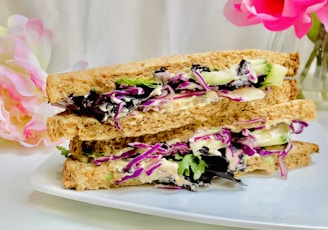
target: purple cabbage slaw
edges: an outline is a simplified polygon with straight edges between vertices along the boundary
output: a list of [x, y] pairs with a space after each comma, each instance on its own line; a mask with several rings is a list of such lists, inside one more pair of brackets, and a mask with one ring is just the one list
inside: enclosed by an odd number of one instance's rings
[[[251, 73], [250, 69], [252, 68], [250, 63], [242, 60], [236, 72], [240, 79], [235, 79], [230, 83], [225, 85], [215, 86], [208, 85], [202, 75], [202, 70], [207, 70], [208, 68], [197, 66], [191, 69], [190, 74], [186, 73], [180, 73], [176, 75], [171, 74], [164, 68], [159, 71], [155, 71], [154, 75], [154, 79], [159, 81], [156, 88], [151, 89], [146, 85], [129, 85], [123, 84], [117, 85], [117, 88], [111, 92], [100, 94], [94, 91], [88, 95], [75, 97], [72, 95], [62, 102], [54, 104], [71, 112], [89, 116], [93, 116], [97, 114], [97, 118], [101, 123], [109, 120], [115, 125], [117, 129], [121, 129], [119, 122], [120, 118], [137, 109], [145, 112], [149, 110], [161, 110], [161, 105], [177, 99], [192, 97], [198, 97], [204, 95], [208, 91], [215, 91], [220, 96], [228, 98], [232, 100], [240, 101], [244, 100], [240, 96], [232, 94], [233, 90], [244, 87], [253, 87], [257, 82], [257, 76]], [[242, 74], [240, 77], [238, 74]]]
[[[161, 159], [170, 156], [177, 154], [184, 155], [190, 153], [189, 143], [204, 140], [215, 139], [227, 145], [227, 148], [230, 155], [236, 159], [241, 159], [240, 157], [242, 154], [250, 156], [257, 154], [261, 156], [266, 156], [274, 154], [278, 154], [278, 165], [280, 172], [282, 178], [287, 178], [288, 170], [283, 160], [292, 148], [293, 146], [291, 141], [287, 142], [285, 148], [281, 150], [267, 150], [264, 148], [254, 145], [256, 142], [255, 138], [249, 130], [244, 129], [240, 132], [243, 138], [235, 138], [232, 132], [226, 128], [222, 128], [217, 132], [210, 134], [200, 135], [190, 138], [188, 142], [178, 142], [171, 145], [164, 143], [149, 144], [137, 142], [130, 143], [129, 147], [133, 147], [119, 156], [106, 156], [98, 158], [93, 161], [96, 166], [106, 162], [114, 161], [120, 159], [125, 159], [130, 160], [127, 165], [123, 168], [122, 172], [128, 174], [114, 183], [118, 184], [124, 181], [138, 177], [144, 173], [149, 176], [158, 168], [161, 166]], [[297, 120], [293, 120], [290, 125], [291, 133], [298, 134], [302, 132], [304, 127], [308, 126], [307, 122]], [[139, 164], [143, 161], [151, 161], [151, 163], [144, 168]], [[238, 164], [242, 163], [238, 160], [234, 166], [237, 170], [242, 167]], [[175, 186], [171, 186], [159, 185], [158, 187], [178, 188]], [[237, 149], [234, 147], [237, 142], [240, 147]], [[299, 125], [296, 129], [295, 125]]]

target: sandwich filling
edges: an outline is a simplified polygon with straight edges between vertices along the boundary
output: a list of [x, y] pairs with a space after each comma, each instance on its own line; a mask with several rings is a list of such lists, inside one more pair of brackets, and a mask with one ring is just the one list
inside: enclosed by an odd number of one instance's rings
[[[213, 178], [223, 178], [243, 185], [243, 182], [235, 177], [235, 172], [242, 172], [247, 168], [246, 157], [260, 156], [267, 158], [267, 163], [272, 164], [271, 155], [277, 155], [277, 160], [282, 178], [287, 178], [287, 169], [283, 162], [284, 158], [292, 148], [291, 135], [300, 133], [308, 123], [294, 120], [291, 124], [283, 123], [277, 125], [269, 129], [258, 127], [250, 129], [244, 129], [239, 132], [233, 132], [227, 127], [219, 127], [211, 129], [198, 130], [195, 134], [186, 141], [182, 141], [178, 139], [171, 140], [164, 143], [155, 143], [151, 144], [138, 142], [134, 142], [128, 143], [126, 147], [113, 154], [94, 152], [90, 149], [84, 149], [84, 154], [89, 157], [89, 162], [95, 165], [96, 167], [102, 164], [111, 164], [115, 165], [116, 171], [121, 177], [113, 182], [117, 185], [129, 180], [137, 179], [143, 183], [156, 184], [157, 187], [161, 187], [179, 189], [186, 189], [192, 191], [196, 191], [197, 187], [210, 184]], [[111, 172], [106, 179], [113, 180]], [[74, 159], [73, 155], [67, 155]]]
[[122, 78], [116, 81], [116, 89], [110, 92], [103, 93], [99, 93], [92, 89], [88, 95], [77, 96], [71, 95], [63, 101], [53, 104], [56, 106], [63, 108], [66, 112], [84, 116], [90, 116], [95, 118], [101, 122], [108, 122], [114, 124], [119, 129], [119, 119], [129, 114], [133, 114], [133, 111], [143, 111], [154, 110], [159, 111], [172, 101], [200, 98], [206, 98], [207, 102], [217, 101], [222, 97], [237, 101], [247, 101], [265, 98], [265, 89], [270, 86], [281, 85], [287, 73], [287, 68], [280, 65], [268, 63], [266, 59], [257, 59], [255, 60], [244, 60], [228, 69], [220, 70], [199, 65], [193, 65], [189, 71], [176, 74], [170, 73], [164, 66], [154, 72], [153, 79], [147, 80]]

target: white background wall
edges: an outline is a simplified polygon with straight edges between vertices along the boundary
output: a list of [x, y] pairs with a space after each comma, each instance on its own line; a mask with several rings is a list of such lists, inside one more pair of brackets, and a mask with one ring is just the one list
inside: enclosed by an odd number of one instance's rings
[[267, 31], [260, 25], [248, 27], [237, 27], [231, 24], [223, 15], [223, 6], [227, 1], [223, 0], [87, 0], [0, 0], [0, 24], [4, 26], [7, 22], [7, 17], [13, 14], [22, 14], [30, 18], [35, 17], [41, 18], [46, 28], [52, 29], [54, 33], [52, 60], [48, 69], [49, 73], [62, 70], [81, 60], [87, 61], [90, 67], [94, 67], [144, 59], [157, 56], [184, 53], [189, 53], [216, 50], [253, 48], [264, 49], [268, 47], [268, 43], [271, 33]]

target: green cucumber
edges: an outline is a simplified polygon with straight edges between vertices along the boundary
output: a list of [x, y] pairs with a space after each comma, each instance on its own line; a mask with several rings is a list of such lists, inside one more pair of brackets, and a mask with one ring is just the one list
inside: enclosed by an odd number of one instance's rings
[[201, 72], [202, 76], [207, 84], [210, 85], [223, 85], [228, 83], [235, 79], [236, 76], [234, 72], [229, 69], [228, 70], [224, 70], [207, 72]]
[[262, 58], [258, 59], [255, 59], [247, 60], [253, 67], [259, 65], [267, 64], [268, 63], [267, 60], [268, 59]]
[[263, 129], [253, 131], [252, 133], [255, 137], [257, 141], [258, 146], [264, 147], [266, 146], [279, 145], [284, 144], [290, 141], [291, 139], [290, 129], [288, 124], [283, 123], [269, 130]]
[[286, 67], [276, 64], [271, 64], [271, 70], [265, 78], [263, 82], [261, 83], [261, 87], [272, 86], [277, 86], [282, 85], [283, 82], [288, 70]]
[[253, 69], [257, 76], [260, 76], [267, 75], [271, 72], [272, 68], [272, 64], [268, 63], [264, 64], [262, 64], [254, 66], [252, 66]]

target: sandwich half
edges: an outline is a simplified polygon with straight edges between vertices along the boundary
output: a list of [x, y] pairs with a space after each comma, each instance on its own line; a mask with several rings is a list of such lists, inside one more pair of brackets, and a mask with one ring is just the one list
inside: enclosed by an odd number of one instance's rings
[[50, 136], [54, 141], [62, 138], [71, 139], [78, 135], [82, 140], [109, 139], [121, 136], [130, 137], [148, 134], [154, 134], [169, 129], [178, 128], [194, 122], [204, 122], [218, 114], [225, 114], [232, 117], [237, 111], [246, 110], [255, 110], [259, 107], [280, 103], [294, 99], [297, 93], [296, 82], [292, 77], [297, 71], [299, 62], [297, 54], [293, 53], [289, 54], [256, 50], [245, 50], [241, 51], [216, 51], [205, 53], [165, 57], [83, 71], [50, 75], [47, 80], [47, 91], [50, 103], [63, 108], [63, 112], [48, 119], [47, 128]]
[[134, 137], [121, 137], [105, 140], [82, 141], [76, 136], [70, 143], [70, 150], [63, 167], [63, 179], [65, 188], [78, 190], [93, 189], [105, 189], [135, 185], [154, 184], [158, 187], [190, 190], [195, 191], [202, 186], [210, 185], [213, 178], [223, 178], [237, 183], [244, 184], [238, 177], [252, 171], [261, 170], [270, 173], [279, 170], [283, 178], [287, 177], [288, 169], [303, 167], [311, 163], [311, 155], [319, 151], [317, 144], [297, 141], [292, 141], [292, 135], [300, 133], [307, 125], [306, 121], [315, 119], [314, 104], [308, 100], [295, 100], [272, 106], [275, 113], [269, 113], [262, 108], [257, 110], [266, 116], [262, 117], [253, 116], [250, 120], [234, 120], [228, 125], [221, 125], [222, 123], [191, 124], [186, 126], [157, 133]]

